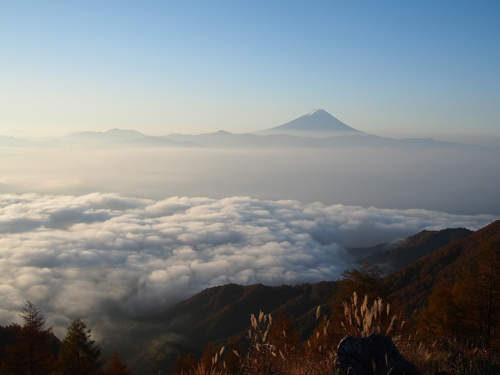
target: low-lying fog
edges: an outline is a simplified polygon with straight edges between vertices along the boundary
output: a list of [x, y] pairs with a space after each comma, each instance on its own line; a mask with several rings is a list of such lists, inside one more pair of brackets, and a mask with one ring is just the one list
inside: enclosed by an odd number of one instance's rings
[[340, 204], [384, 208], [417, 208], [463, 214], [500, 214], [500, 200], [497, 195], [500, 190], [500, 150], [471, 149], [467, 150], [375, 149], [361, 148], [339, 150], [320, 150], [308, 149], [292, 150], [278, 149], [239, 150], [187, 149], [54, 149], [13, 149], [0, 151], [0, 193], [26, 193], [78, 195], [94, 192], [114, 192], [126, 196], [159, 199], [175, 196], [222, 198], [233, 196], [247, 196], [260, 199], [293, 199], [305, 203], [319, 201], [325, 204]]
[[67, 326], [76, 316], [86, 319], [98, 340], [109, 338], [113, 329], [109, 323], [123, 317], [157, 312], [208, 287], [228, 283], [277, 285], [337, 279], [348, 264], [342, 257], [346, 246], [368, 246], [403, 238], [423, 230], [451, 227], [481, 228], [500, 217], [500, 192], [499, 152], [494, 150], [378, 150], [361, 148], [346, 150], [261, 150], [77, 149], [3, 149], [0, 153], [0, 270], [0, 325], [20, 320], [16, 315], [28, 299], [41, 308], [58, 336], [63, 337]]

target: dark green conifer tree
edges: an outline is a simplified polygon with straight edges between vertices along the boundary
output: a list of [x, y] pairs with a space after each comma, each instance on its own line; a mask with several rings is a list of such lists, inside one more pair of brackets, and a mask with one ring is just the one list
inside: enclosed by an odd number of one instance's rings
[[58, 366], [59, 374], [64, 375], [93, 375], [102, 373], [102, 369], [105, 359], [100, 359], [101, 350], [94, 340], [91, 340], [91, 330], [87, 328], [86, 322], [78, 318], [71, 323], [68, 329], [66, 336], [61, 345], [59, 356]]

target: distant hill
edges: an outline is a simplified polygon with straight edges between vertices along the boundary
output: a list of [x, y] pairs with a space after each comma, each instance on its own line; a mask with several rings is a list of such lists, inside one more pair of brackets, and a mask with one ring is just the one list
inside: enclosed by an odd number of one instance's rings
[[448, 244], [464, 238], [474, 233], [474, 232], [464, 228], [452, 228], [439, 231], [423, 231], [400, 242], [391, 246], [387, 245], [391, 248], [367, 256], [363, 259], [373, 264], [379, 265], [384, 275], [403, 268], [426, 255]]
[[124, 130], [115, 128], [105, 132], [87, 131], [76, 133], [71, 134], [65, 137], [61, 137], [60, 140], [67, 142], [72, 142], [92, 144], [96, 144], [106, 142], [111, 142], [122, 141], [140, 138], [147, 137], [146, 135], [137, 131], [133, 130]]
[[205, 146], [189, 141], [178, 141], [163, 137], [153, 136], [149, 136], [134, 130], [111, 129], [105, 132], [99, 132], [89, 131], [71, 134], [60, 139], [64, 142], [71, 144], [88, 145], [108, 148], [106, 147], [147, 148], [201, 148]]
[[285, 134], [299, 136], [322, 137], [348, 135], [352, 135], [356, 134], [361, 135], [366, 134], [351, 127], [350, 127], [322, 109], [316, 109], [298, 118], [287, 123], [273, 128], [260, 131], [253, 133], [259, 135], [272, 135]]
[[48, 141], [30, 141], [26, 139], [9, 136], [0, 136], [0, 147], [11, 147], [15, 148], [36, 147], [59, 147], [62, 142], [56, 139]]
[[165, 136], [163, 138], [174, 140], [178, 142], [193, 142], [211, 148], [323, 148], [330, 147], [319, 139], [301, 137], [286, 135], [279, 135], [261, 136], [253, 134], [235, 134], [223, 130], [213, 133], [207, 133], [196, 135], [189, 135], [173, 134]]
[[358, 135], [360, 134], [334, 136], [319, 138], [284, 134], [276, 135], [236, 134], [221, 130], [217, 132], [194, 135], [171, 134], [162, 137], [164, 138], [174, 140], [178, 142], [192, 142], [210, 148], [225, 148], [229, 149], [236, 148], [246, 148], [250, 149], [259, 148], [283, 148], [296, 149], [300, 148], [331, 149], [364, 148], [416, 149], [466, 149], [479, 148], [481, 147], [448, 142], [437, 141], [433, 139], [401, 139], [401, 140], [368, 135]]
[[500, 240], [500, 220], [495, 222], [460, 240], [451, 243], [436, 250], [398, 271], [391, 273], [386, 278], [393, 283], [393, 291], [392, 296], [401, 301], [403, 301], [410, 311], [420, 309], [425, 305], [433, 287], [442, 280], [446, 280], [453, 281], [460, 270], [464, 267], [474, 264], [474, 257], [477, 250], [481, 248], [483, 240], [490, 240], [495, 241]]
[[176, 141], [174, 140], [156, 136], [145, 136], [145, 137], [126, 140], [121, 141], [109, 142], [101, 144], [103, 146], [116, 146], [136, 148], [203, 148], [205, 147], [195, 142], [183, 141]]
[[0, 138], [0, 147], [29, 147], [33, 144], [27, 140], [23, 138], [18, 138], [10, 136], [5, 136], [1, 135]]

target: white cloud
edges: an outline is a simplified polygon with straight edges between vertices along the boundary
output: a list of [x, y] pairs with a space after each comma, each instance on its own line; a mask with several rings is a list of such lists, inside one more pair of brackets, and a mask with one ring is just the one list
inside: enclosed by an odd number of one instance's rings
[[[440, 229], [448, 227], [465, 227], [476, 230], [496, 219], [492, 215], [464, 216], [424, 210], [389, 210], [338, 205], [302, 204], [296, 201], [265, 201], [242, 197], [220, 199], [175, 197], [159, 201], [121, 197], [117, 195], [95, 193], [81, 196], [0, 195], [0, 297], [3, 301], [0, 310], [0, 325], [12, 322], [27, 299], [32, 301], [45, 312], [49, 322], [60, 333], [76, 316], [96, 322], [110, 311], [121, 316], [127, 316], [155, 312], [211, 286], [229, 283], [247, 284], [260, 283], [276, 285], [337, 279], [347, 265], [342, 258], [344, 246], [366, 246], [399, 239], [426, 229]], [[99, 331], [99, 325], [95, 323], [94, 331]]]

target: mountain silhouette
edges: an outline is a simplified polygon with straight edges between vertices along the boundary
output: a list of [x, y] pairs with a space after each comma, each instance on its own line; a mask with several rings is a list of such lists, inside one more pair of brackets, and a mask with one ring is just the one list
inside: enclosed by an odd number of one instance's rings
[[122, 141], [140, 138], [147, 137], [146, 135], [137, 131], [133, 130], [128, 130], [118, 129], [114, 128], [116, 129], [111, 129], [105, 132], [89, 131], [80, 132], [71, 134], [65, 137], [62, 137], [61, 140], [66, 142], [70, 141], [71, 142], [88, 143], [92, 144], [106, 142], [118, 141]]
[[308, 113], [287, 123], [273, 128], [260, 131], [253, 133], [259, 135], [270, 135], [285, 134], [298, 136], [321, 137], [348, 135], [363, 135], [364, 133], [355, 129], [350, 127], [322, 109], [316, 109]]

